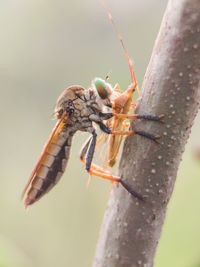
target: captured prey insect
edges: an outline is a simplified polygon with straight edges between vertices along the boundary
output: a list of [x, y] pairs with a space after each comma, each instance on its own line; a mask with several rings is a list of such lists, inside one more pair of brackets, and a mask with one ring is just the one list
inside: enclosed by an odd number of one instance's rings
[[[119, 39], [121, 43], [126, 56], [131, 76], [131, 83], [126, 92], [120, 93], [120, 88], [119, 84], [115, 84], [114, 89], [111, 84], [107, 83], [108, 75], [104, 81], [100, 78], [95, 78], [94, 85], [98, 92], [101, 92], [104, 97], [108, 96], [109, 94], [113, 94], [112, 113], [116, 115], [106, 121], [106, 125], [111, 129], [112, 133], [108, 137], [105, 133], [98, 139], [97, 144], [103, 140], [107, 139], [107, 144], [106, 155], [104, 159], [104, 165], [108, 167], [112, 167], [115, 165], [117, 156], [123, 139], [123, 135], [137, 134], [148, 138], [156, 142], [159, 136], [154, 135], [141, 131], [132, 131], [132, 121], [138, 119], [142, 119], [162, 122], [164, 115], [155, 116], [149, 115], [141, 115], [135, 114], [135, 103], [133, 98], [133, 94], [136, 90], [139, 92], [138, 84], [137, 84], [134, 71], [128, 54], [121, 36], [118, 31], [111, 14], [109, 10], [106, 5], [104, 0], [102, 2], [110, 20], [113, 25]], [[83, 147], [81, 154], [81, 159], [84, 164], [84, 156], [90, 141], [88, 138], [88, 142], [85, 143], [85, 147]], [[98, 169], [102, 174], [106, 171], [99, 167], [95, 166], [96, 171]], [[125, 131], [128, 125], [130, 131]], [[128, 118], [131, 122], [126, 122]], [[113, 134], [117, 131], [118, 134]], [[133, 113], [130, 115], [131, 110]]]

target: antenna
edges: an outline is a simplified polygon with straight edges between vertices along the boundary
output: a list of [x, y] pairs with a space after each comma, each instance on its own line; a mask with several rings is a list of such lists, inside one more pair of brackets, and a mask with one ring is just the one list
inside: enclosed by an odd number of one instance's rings
[[119, 39], [121, 43], [127, 59], [128, 63], [131, 76], [131, 81], [133, 85], [134, 82], [134, 87], [137, 87], [137, 84], [135, 75], [134, 71], [132, 67], [131, 61], [126, 49], [123, 41], [121, 35], [120, 35], [116, 26], [114, 22], [111, 14], [104, 0], [102, 0], [103, 5], [111, 22], [113, 25]]

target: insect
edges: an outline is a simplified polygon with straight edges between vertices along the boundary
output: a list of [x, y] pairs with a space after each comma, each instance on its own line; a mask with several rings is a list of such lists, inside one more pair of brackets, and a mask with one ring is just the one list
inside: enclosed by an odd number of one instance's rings
[[[136, 134], [146, 137], [156, 142], [158, 137], [142, 131], [122, 131], [123, 127], [123, 122], [125, 118], [134, 119], [143, 119], [159, 121], [162, 116], [136, 115], [127, 115], [132, 101], [132, 94], [136, 86], [132, 84], [124, 94], [115, 94], [115, 90], [108, 84], [106, 80], [95, 78], [93, 87], [86, 89], [79, 85], [74, 85], [69, 87], [61, 94], [56, 103], [55, 110], [55, 115], [58, 121], [47, 142], [44, 147], [36, 165], [32, 172], [22, 194], [22, 198], [26, 195], [24, 203], [26, 207], [32, 204], [38, 200], [57, 184], [66, 168], [70, 153], [73, 135], [78, 131], [90, 132], [91, 136], [86, 143], [81, 151], [81, 158], [85, 165], [86, 169], [89, 173], [115, 182], [119, 182], [126, 190], [139, 199], [144, 198], [136, 192], [119, 177], [112, 175], [106, 171], [92, 163], [94, 153], [97, 140], [97, 135], [94, 123], [98, 125], [101, 130], [106, 134], [114, 137], [123, 135]], [[118, 153], [118, 148], [121, 142], [114, 140], [115, 146], [114, 154]], [[129, 66], [133, 77], [131, 65], [129, 59]], [[112, 147], [111, 140], [110, 147]]]

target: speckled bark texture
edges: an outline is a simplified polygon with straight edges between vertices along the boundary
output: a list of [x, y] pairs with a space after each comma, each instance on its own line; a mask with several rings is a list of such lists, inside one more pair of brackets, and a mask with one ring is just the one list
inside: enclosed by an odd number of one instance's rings
[[146, 196], [146, 201], [142, 202], [135, 199], [120, 186], [116, 184], [111, 194], [101, 230], [93, 267], [131, 267], [142, 266], [149, 267], [153, 266], [156, 249], [159, 241], [168, 203], [172, 193], [178, 169], [185, 146], [188, 139], [193, 122], [198, 110], [200, 99], [200, 0], [170, 0], [168, 5], [146, 74], [144, 79], [141, 98], [135, 111], [139, 114], [150, 114], [154, 115], [165, 114], [164, 123], [141, 121], [135, 122], [135, 129], [161, 135], [160, 145], [139, 136], [130, 136], [126, 139], [120, 164], [119, 173], [121, 177], [139, 193]]

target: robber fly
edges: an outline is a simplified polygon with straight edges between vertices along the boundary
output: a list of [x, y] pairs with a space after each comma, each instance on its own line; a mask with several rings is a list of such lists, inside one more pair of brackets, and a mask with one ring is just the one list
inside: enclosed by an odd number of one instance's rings
[[[130, 193], [135, 197], [142, 200], [142, 196], [136, 192], [119, 177], [113, 175], [102, 168], [92, 163], [94, 153], [97, 140], [97, 135], [94, 123], [107, 135], [112, 136], [109, 147], [114, 151], [114, 156], [118, 151], [121, 142], [117, 141], [116, 136], [135, 134], [140, 135], [155, 141], [160, 137], [141, 131], [133, 131], [132, 129], [128, 131], [122, 131], [124, 119], [145, 119], [159, 121], [163, 116], [139, 115], [127, 115], [132, 101], [132, 95], [136, 87], [136, 82], [129, 87], [126, 92], [120, 94], [116, 94], [115, 90], [107, 81], [100, 78], [95, 78], [93, 84], [88, 90], [79, 85], [74, 85], [69, 87], [61, 94], [56, 103], [55, 110], [55, 116], [58, 121], [47, 142], [44, 147], [36, 165], [32, 172], [22, 194], [22, 198], [26, 195], [24, 203], [26, 207], [32, 204], [38, 200], [57, 184], [66, 168], [70, 153], [73, 135], [78, 131], [90, 132], [91, 136], [82, 148], [80, 156], [85, 165], [86, 170], [91, 174], [110, 180], [114, 182], [118, 182]], [[134, 72], [132, 70], [129, 58], [128, 59], [132, 78]]]
[[22, 197], [25, 194], [30, 184], [30, 188], [25, 199], [25, 207], [32, 204], [39, 199], [53, 187], [60, 179], [66, 167], [69, 157], [71, 146], [73, 136], [78, 130], [88, 132], [92, 134], [92, 140], [86, 158], [86, 169], [89, 171], [95, 147], [97, 134], [92, 122], [96, 122], [103, 131], [109, 134], [111, 133], [110, 129], [102, 122], [112, 117], [113, 113], [103, 113], [103, 106], [111, 106], [110, 98], [102, 99], [101, 96], [95, 90], [91, 89], [86, 90], [81, 86], [75, 85], [67, 88], [57, 100], [55, 108], [55, 117], [59, 120], [56, 126], [44, 148], [42, 153], [35, 167], [23, 192]]

